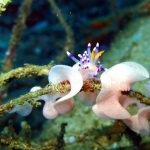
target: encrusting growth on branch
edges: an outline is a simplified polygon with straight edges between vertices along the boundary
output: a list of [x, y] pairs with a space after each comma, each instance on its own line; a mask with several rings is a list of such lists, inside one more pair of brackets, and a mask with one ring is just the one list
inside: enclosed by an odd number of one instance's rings
[[121, 93], [124, 95], [128, 95], [128, 96], [137, 98], [137, 99], [141, 101], [139, 102], [146, 104], [146, 105], [150, 105], [150, 97], [147, 97], [142, 94], [142, 93], [131, 90], [130, 91], [124, 92]]
[[[16, 104], [20, 105], [22, 105], [26, 102], [29, 102], [31, 105], [36, 107], [40, 105], [41, 103], [37, 101], [33, 101], [32, 99], [38, 97], [42, 95], [50, 94], [54, 94], [58, 92], [61, 93], [65, 93], [69, 92], [71, 88], [69, 82], [67, 81], [65, 81], [55, 85], [51, 84], [50, 84], [43, 88], [39, 90], [34, 92], [30, 92], [26, 94], [21, 96], [18, 98], [10, 100], [8, 103], [1, 105], [0, 106], [0, 115], [4, 114], [2, 113], [9, 112]], [[87, 80], [83, 82], [85, 83], [84, 84], [81, 90], [82, 91], [88, 91], [92, 92], [96, 90], [100, 90], [101, 88], [101, 86], [100, 81], [94, 80]], [[150, 105], [150, 98], [148, 98], [138, 92], [132, 91], [128, 91], [130, 92], [123, 92], [123, 94], [128, 95], [128, 96], [137, 98], [140, 102], [145, 104]]]
[[0, 74], [0, 86], [6, 85], [8, 82], [14, 79], [24, 78], [28, 77], [39, 76], [48, 75], [48, 73], [51, 67], [51, 64], [47, 64], [49, 65], [40, 66], [34, 65], [25, 65], [24, 67], [20, 67], [15, 69], [3, 74], [4, 73]]

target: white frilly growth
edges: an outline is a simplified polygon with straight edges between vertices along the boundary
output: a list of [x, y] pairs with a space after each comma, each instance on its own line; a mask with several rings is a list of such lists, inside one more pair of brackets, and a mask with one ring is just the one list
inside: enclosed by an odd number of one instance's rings
[[56, 103], [54, 106], [54, 107], [57, 111], [59, 114], [65, 114], [69, 113], [74, 109], [75, 103], [73, 98], [69, 98], [71, 99], [68, 99], [60, 103]]
[[140, 133], [147, 135], [150, 135], [150, 123], [149, 125], [150, 117], [150, 106], [146, 107], [145, 107], [139, 110], [138, 114], [138, 118], [140, 125]]
[[102, 74], [100, 79], [102, 83], [102, 85], [108, 88], [114, 88], [114, 90], [121, 91], [126, 91], [130, 90], [130, 88], [131, 84], [135, 82], [144, 80], [148, 78], [149, 78], [149, 72], [141, 65], [135, 62], [124, 62], [119, 64], [118, 64], [114, 66], [107, 70]]
[[145, 79], [149, 78], [149, 74], [147, 70], [141, 65], [135, 62], [124, 62], [119, 64], [118, 64], [105, 71], [101, 76], [100, 78], [102, 86], [102, 88], [96, 100], [96, 105], [93, 106], [93, 111], [99, 116], [104, 118], [121, 119], [126, 119], [130, 117], [130, 115], [126, 109], [121, 105], [122, 102], [120, 101], [124, 101], [128, 98], [123, 96], [122, 97], [121, 91], [126, 91], [130, 90], [131, 84], [137, 81], [145, 80]]
[[[17, 105], [8, 113], [16, 113], [22, 116], [27, 116], [31, 113], [33, 106], [29, 103], [27, 102], [22, 105]], [[30, 91], [30, 92], [34, 92], [41, 89], [41, 87], [37, 86], [33, 87]], [[36, 100], [38, 99], [33, 99]]]
[[53, 119], [57, 117], [58, 115], [58, 113], [54, 107], [54, 102], [50, 100], [49, 101], [45, 101], [45, 103], [43, 109], [43, 116], [47, 119]]
[[36, 86], [31, 88], [30, 92], [34, 92], [40, 90], [42, 88], [40, 86]]
[[45, 101], [45, 103], [43, 109], [43, 114], [46, 119], [52, 119], [56, 118], [59, 114], [64, 114], [68, 113], [73, 110], [74, 106], [74, 101], [73, 99], [69, 99], [63, 102], [58, 105], [55, 106], [55, 104], [57, 101], [58, 100], [62, 97], [64, 96], [64, 94], [56, 93], [57, 94], [52, 94], [44, 95], [46, 96], [41, 99]]
[[32, 105], [27, 102], [22, 105], [17, 105], [8, 113], [16, 113], [22, 116], [27, 116], [31, 113], [32, 109]]
[[48, 80], [54, 84], [57, 84], [63, 81], [67, 80], [69, 81], [71, 86], [71, 90], [68, 94], [57, 100], [57, 102], [55, 104], [56, 107], [60, 104], [74, 96], [80, 91], [83, 85], [83, 80], [81, 75], [80, 72], [72, 67], [64, 65], [57, 65], [53, 67], [52, 67], [49, 73]]
[[137, 100], [131, 100], [127, 102], [124, 102], [127, 104], [124, 104], [124, 105], [126, 109], [129, 105], [134, 104], [136, 104], [138, 108], [138, 110], [137, 114], [132, 116], [127, 119], [123, 120], [124, 123], [132, 130], [137, 133], [139, 133], [145, 135], [150, 135], [150, 127], [149, 123], [150, 117], [150, 106], [145, 106], [147, 105], [142, 104]]
[[130, 117], [130, 114], [120, 103], [121, 94], [119, 95], [116, 94], [118, 93], [109, 93], [111, 91], [108, 91], [108, 93], [106, 91], [105, 95], [101, 95], [104, 97], [102, 97], [104, 99], [101, 99], [101, 96], [100, 93], [98, 96], [96, 100], [96, 104], [92, 107], [92, 109], [95, 113], [98, 116], [105, 119], [125, 119]]

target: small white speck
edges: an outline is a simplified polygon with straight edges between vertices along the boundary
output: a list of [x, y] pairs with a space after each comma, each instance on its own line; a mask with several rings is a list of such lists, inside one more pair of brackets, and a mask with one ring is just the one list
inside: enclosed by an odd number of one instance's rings
[[71, 136], [70, 138], [69, 136], [69, 141], [70, 143], [74, 143], [76, 140], [77, 139], [73, 136]]
[[4, 54], [7, 56], [11, 55], [10, 54], [10, 51], [8, 51]]

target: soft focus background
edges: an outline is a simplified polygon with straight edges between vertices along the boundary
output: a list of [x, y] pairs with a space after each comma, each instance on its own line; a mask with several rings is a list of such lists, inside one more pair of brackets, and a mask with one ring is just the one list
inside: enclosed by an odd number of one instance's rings
[[[150, 1], [148, 0], [67, 0], [33, 0], [31, 4], [30, 0], [12, 0], [0, 17], [0, 63], [1, 71], [5, 71], [3, 68], [5, 60], [8, 54], [12, 44], [12, 30], [19, 19], [17, 19], [21, 11], [19, 11], [22, 4], [26, 1], [30, 3], [30, 7], [28, 16], [25, 21], [26, 27], [20, 30], [20, 26], [17, 27], [17, 31], [22, 33], [18, 42], [14, 47], [12, 65], [6, 72], [14, 68], [28, 64], [44, 65], [53, 61], [54, 64], [63, 64], [72, 65], [73, 63], [67, 58], [65, 50], [68, 50], [76, 55], [83, 52], [89, 42], [94, 46], [98, 41], [100, 44], [100, 48], [105, 50], [101, 62], [105, 67], [109, 67], [119, 62], [131, 60], [141, 63], [150, 71]], [[68, 115], [59, 117], [55, 120], [47, 120], [41, 115], [42, 107], [33, 110], [32, 114], [27, 117], [21, 117], [15, 114], [11, 115], [6, 115], [5, 118], [1, 119], [1, 125], [0, 130], [1, 134], [7, 134], [6, 127], [8, 127], [10, 123], [13, 124], [13, 132], [20, 134], [23, 124], [29, 124], [31, 129], [31, 138], [35, 145], [38, 143], [56, 138], [59, 133], [61, 123], [67, 122], [65, 138], [66, 144], [65, 149], [70, 150], [74, 149], [78, 150], [83, 149], [87, 150], [108, 149], [115, 149], [120, 147], [125, 148], [138, 149], [139, 140], [135, 139], [130, 140], [124, 135], [120, 134], [119, 137], [115, 134], [109, 139], [107, 133], [107, 126], [111, 125], [112, 121], [101, 120], [91, 112], [91, 108], [78, 102], [75, 111]], [[47, 84], [47, 77], [35, 77], [37, 78], [26, 79], [22, 79], [10, 82], [7, 94], [3, 95], [4, 103], [10, 99], [26, 93], [34, 86], [39, 85], [43, 86]], [[150, 138], [146, 137], [141, 140], [150, 143]], [[140, 91], [144, 92], [142, 89], [138, 88]], [[99, 134], [99, 129], [102, 129]], [[85, 136], [88, 138], [81, 138]], [[77, 96], [76, 99], [80, 99]]]

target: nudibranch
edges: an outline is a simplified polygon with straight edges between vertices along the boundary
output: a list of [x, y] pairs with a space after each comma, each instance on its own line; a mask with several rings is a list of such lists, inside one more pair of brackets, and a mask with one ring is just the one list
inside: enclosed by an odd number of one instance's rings
[[[99, 60], [102, 55], [104, 52], [104, 50], [100, 50], [99, 52], [100, 47], [98, 42], [91, 52], [91, 46], [90, 42], [87, 46], [87, 50], [82, 53], [84, 54], [78, 54], [78, 58], [79, 56], [78, 60], [74, 55], [67, 51], [67, 54], [69, 58], [75, 62], [75, 65], [74, 63], [73, 68], [77, 70], [81, 73], [83, 80], [84, 81], [88, 79], [94, 79], [99, 80], [99, 78], [100, 74], [106, 70], [102, 65]], [[82, 102], [87, 105], [93, 105], [95, 103], [98, 92], [99, 91], [94, 91], [96, 92], [81, 92], [78, 94]]]
[[87, 47], [87, 49], [88, 50], [84, 51], [83, 55], [79, 54], [78, 53], [79, 60], [72, 54], [71, 53], [67, 51], [67, 54], [69, 58], [73, 60], [76, 64], [72, 67], [76, 69], [82, 74], [83, 80], [86, 80], [88, 78], [98, 78], [98, 76], [101, 72], [105, 71], [105, 69], [100, 63], [99, 59], [102, 55], [104, 52], [103, 50], [99, 51], [99, 44], [98, 42], [92, 51], [91, 53], [91, 44], [89, 43]]
[[147, 70], [141, 65], [135, 62], [124, 62], [114, 66], [107, 70], [103, 73], [102, 74], [100, 78], [102, 87], [100, 92], [98, 96], [97, 95], [96, 103], [92, 108], [95, 113], [99, 116], [104, 118], [117, 119], [126, 119], [131, 117], [130, 113], [122, 106], [123, 101], [125, 101], [129, 98], [126, 96], [124, 96], [120, 93], [123, 91], [129, 91], [133, 83], [144, 80], [148, 78], [149, 78], [149, 74]]
[[[71, 53], [67, 51], [67, 54], [69, 58], [75, 62], [75, 65], [74, 63], [73, 68], [77, 70], [81, 73], [83, 80], [84, 81], [88, 79], [94, 79], [99, 80], [99, 75], [107, 69], [103, 67], [99, 60], [102, 55], [104, 52], [104, 50], [100, 50], [99, 52], [100, 47], [98, 42], [91, 52], [91, 46], [90, 42], [87, 46], [87, 50], [82, 53], [84, 54], [78, 54], [78, 59], [72, 54]], [[79, 96], [79, 98], [84, 104], [89, 105], [93, 105], [95, 103], [98, 92], [99, 91], [91, 92], [83, 92], [83, 91], [78, 94]]]

